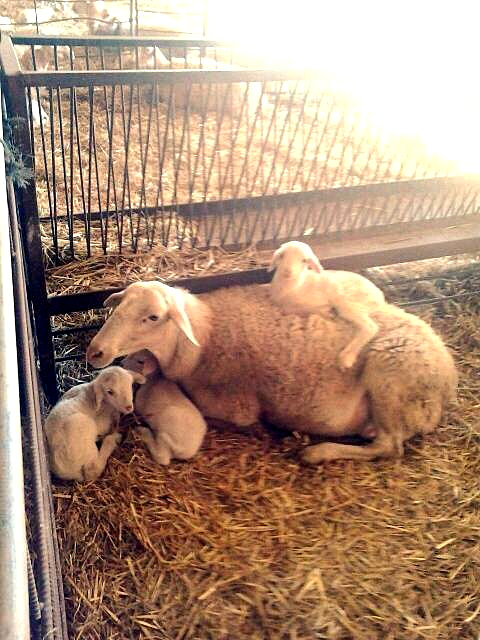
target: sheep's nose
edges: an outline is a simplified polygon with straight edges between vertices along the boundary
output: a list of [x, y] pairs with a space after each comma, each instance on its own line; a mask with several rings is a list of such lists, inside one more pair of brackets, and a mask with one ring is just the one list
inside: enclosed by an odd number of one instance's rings
[[126, 405], [125, 408], [125, 413], [130, 413], [132, 412], [134, 407], [133, 406], [131, 403], [130, 405]]
[[98, 359], [102, 357], [103, 355], [103, 351], [101, 350], [100, 350], [93, 352], [89, 352], [88, 356], [90, 360], [91, 359]]

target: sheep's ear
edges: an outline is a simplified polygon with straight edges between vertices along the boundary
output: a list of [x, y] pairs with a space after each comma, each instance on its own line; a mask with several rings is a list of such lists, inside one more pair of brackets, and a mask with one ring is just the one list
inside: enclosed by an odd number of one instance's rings
[[190, 341], [196, 346], [200, 346], [193, 333], [190, 321], [186, 312], [183, 298], [181, 293], [176, 292], [170, 296], [169, 315], [173, 321], [183, 332]]
[[280, 248], [275, 251], [272, 257], [272, 260], [268, 268], [268, 272], [270, 272], [276, 269], [281, 258], [283, 254], [283, 251], [281, 246]]
[[125, 290], [120, 292], [114, 293], [107, 297], [103, 304], [104, 307], [116, 307], [122, 300], [125, 294]]
[[308, 259], [307, 264], [308, 268], [318, 273], [321, 273], [324, 269], [318, 259], [314, 254], [312, 257]]
[[104, 396], [104, 394], [101, 382], [100, 382], [97, 377], [93, 382], [93, 388], [95, 396], [95, 407], [96, 411], [99, 411], [101, 407]]
[[143, 384], [146, 383], [146, 377], [142, 374], [137, 372], [131, 371], [130, 372], [132, 376], [133, 380], [133, 381], [139, 384]]

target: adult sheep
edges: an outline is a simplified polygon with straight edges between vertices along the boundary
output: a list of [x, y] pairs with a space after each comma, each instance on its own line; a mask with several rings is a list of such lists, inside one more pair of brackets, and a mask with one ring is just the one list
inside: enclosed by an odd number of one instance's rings
[[315, 315], [303, 317], [287, 313], [270, 301], [269, 287], [259, 285], [221, 289], [199, 296], [156, 282], [140, 282], [129, 285], [123, 292], [112, 294], [104, 304], [115, 309], [87, 348], [87, 359], [95, 367], [105, 367], [117, 357], [147, 348], [155, 355], [166, 377], [180, 382], [205, 416], [245, 426], [255, 423], [261, 417], [284, 428], [335, 437], [361, 432], [366, 420], [373, 423], [375, 439], [365, 446], [325, 443], [308, 446], [303, 453], [304, 460], [313, 463], [341, 458], [366, 459], [403, 455], [403, 442], [416, 434], [432, 432], [438, 424], [446, 403], [456, 396], [457, 375], [453, 359], [442, 341], [426, 323], [394, 306], [386, 304], [370, 314], [379, 327], [378, 333], [362, 353], [353, 369], [345, 371], [338, 367], [338, 355], [352, 337], [352, 325], [338, 317]]

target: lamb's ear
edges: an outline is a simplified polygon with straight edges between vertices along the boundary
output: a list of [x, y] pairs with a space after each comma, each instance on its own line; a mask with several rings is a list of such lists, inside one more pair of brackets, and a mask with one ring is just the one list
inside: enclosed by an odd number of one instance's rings
[[122, 300], [125, 294], [125, 290], [120, 292], [114, 293], [107, 297], [103, 304], [104, 307], [116, 307]]
[[190, 321], [186, 312], [183, 297], [181, 292], [176, 292], [170, 295], [169, 308], [169, 316], [173, 321], [183, 332], [190, 341], [196, 346], [200, 346], [193, 333]]
[[321, 273], [324, 269], [318, 259], [315, 255], [312, 255], [312, 257], [308, 259], [307, 264], [309, 269], [310, 269], [318, 273]]
[[93, 380], [93, 388], [95, 396], [95, 407], [96, 411], [99, 411], [101, 407], [104, 396], [103, 388], [101, 383], [97, 376], [97, 378]]
[[280, 248], [275, 251], [272, 257], [272, 260], [268, 268], [268, 272], [270, 272], [276, 269], [283, 254], [283, 251], [281, 246]]
[[133, 381], [139, 384], [143, 384], [146, 383], [146, 377], [142, 374], [137, 372], [131, 371], [130, 372], [132, 376], [133, 380]]

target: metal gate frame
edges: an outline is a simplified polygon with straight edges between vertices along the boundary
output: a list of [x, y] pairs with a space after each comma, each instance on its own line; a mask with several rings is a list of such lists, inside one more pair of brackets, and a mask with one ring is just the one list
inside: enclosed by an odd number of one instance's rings
[[[433, 194], [440, 199], [441, 217], [426, 220], [417, 218], [417, 211], [409, 223], [385, 224], [335, 233], [317, 233], [295, 238], [308, 241], [317, 251], [326, 267], [356, 269], [480, 250], [480, 174], [332, 188], [307, 192], [293, 192], [265, 196], [187, 205], [190, 212], [193, 206], [199, 216], [246, 207], [261, 212], [272, 207], [308, 206], [311, 211], [323, 204], [362, 203], [370, 197], [397, 198], [396, 211], [402, 198], [420, 197], [422, 203]], [[147, 45], [165, 46], [220, 46], [225, 43], [204, 39], [99, 38], [91, 37], [78, 39], [44, 37], [40, 36], [12, 38], [1, 35], [0, 53], [9, 110], [24, 119], [25, 125], [19, 127], [16, 144], [32, 166], [32, 147], [28, 123], [27, 87], [69, 87], [158, 82], [172, 82], [172, 73], [177, 73], [174, 82], [215, 82], [230, 78], [239, 81], [305, 79], [309, 72], [256, 69], [229, 71], [205, 70], [187, 70], [180, 73], [162, 70], [147, 70], [21, 72], [12, 42], [60, 44], [73, 41], [89, 44], [112, 42], [124, 46]], [[41, 377], [46, 395], [52, 403], [57, 399], [54, 353], [50, 318], [58, 314], [98, 308], [111, 291], [93, 291], [81, 294], [48, 296], [43, 262], [35, 182], [18, 192], [17, 196], [31, 302], [33, 307]], [[221, 286], [268, 282], [269, 276], [263, 268], [250, 271], [174, 281], [169, 284], [185, 286], [196, 294]], [[274, 248], [285, 239], [273, 237], [259, 244], [259, 248], [269, 250]]]

